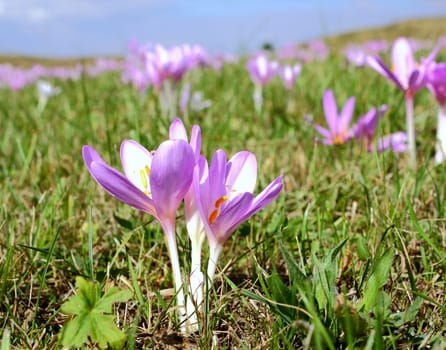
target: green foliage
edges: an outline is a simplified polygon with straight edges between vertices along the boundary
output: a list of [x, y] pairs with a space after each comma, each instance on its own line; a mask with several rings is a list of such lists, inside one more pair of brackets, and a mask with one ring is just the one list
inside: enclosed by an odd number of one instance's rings
[[385, 284], [388, 280], [390, 269], [392, 265], [393, 253], [390, 249], [387, 252], [377, 259], [376, 259], [370, 275], [365, 286], [363, 302], [362, 307], [368, 312], [372, 311], [378, 304], [380, 292], [381, 289]]
[[64, 313], [75, 316], [62, 328], [62, 343], [64, 347], [80, 347], [88, 343], [89, 339], [103, 350], [109, 346], [113, 349], [122, 349], [126, 341], [126, 334], [119, 329], [115, 323], [115, 318], [112, 312], [112, 304], [118, 302], [127, 302], [132, 296], [131, 290], [121, 290], [116, 287], [110, 287], [101, 297], [101, 292], [100, 285], [95, 282], [90, 282], [81, 277], [76, 277], [76, 283], [77, 289], [75, 294], [68, 301], [64, 303], [61, 309]]

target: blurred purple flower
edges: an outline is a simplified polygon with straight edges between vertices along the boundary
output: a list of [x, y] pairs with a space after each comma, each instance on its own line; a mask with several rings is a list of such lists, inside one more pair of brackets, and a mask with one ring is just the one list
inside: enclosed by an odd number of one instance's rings
[[294, 66], [286, 65], [284, 66], [279, 69], [279, 75], [283, 81], [286, 88], [286, 89], [291, 90], [297, 78], [301, 72], [302, 66], [299, 64], [292, 65]]
[[377, 146], [377, 151], [381, 153], [387, 150], [391, 150], [397, 153], [402, 153], [407, 152], [408, 146], [407, 144], [408, 138], [405, 132], [397, 132], [387, 136], [378, 139]]
[[248, 61], [247, 66], [248, 71], [250, 74], [251, 78], [256, 85], [263, 86], [267, 84], [276, 74], [278, 70], [279, 66], [278, 62], [274, 61], [269, 61], [265, 55], [261, 54], [253, 58]]
[[435, 163], [438, 164], [442, 163], [446, 158], [446, 114], [445, 110], [446, 98], [446, 63], [435, 63], [430, 66], [427, 77], [428, 84], [426, 85], [435, 97], [438, 103], [438, 116], [437, 123], [436, 146]]
[[332, 90], [325, 90], [323, 97], [323, 107], [328, 129], [320, 125], [316, 124], [307, 116], [305, 118], [316, 130], [323, 138], [321, 142], [327, 145], [334, 145], [343, 144], [349, 141], [354, 135], [354, 130], [349, 128], [349, 125], [352, 119], [355, 102], [355, 97], [350, 97], [345, 104], [340, 114], [339, 114], [334, 96]]
[[373, 108], [365, 114], [358, 118], [357, 123], [352, 127], [353, 133], [355, 138], [359, 141], [363, 140], [366, 146], [367, 150], [371, 150], [372, 145], [379, 119], [382, 117], [387, 110], [387, 105], [382, 105], [379, 109]]
[[413, 110], [413, 99], [416, 92], [427, 84], [427, 72], [429, 67], [432, 63], [440, 47], [436, 47], [426, 59], [422, 60], [420, 65], [416, 63], [411, 45], [408, 39], [404, 38], [398, 38], [394, 43], [392, 47], [392, 70], [389, 69], [381, 59], [377, 56], [367, 58], [368, 64], [380, 74], [395, 84], [405, 95], [406, 113], [406, 130], [408, 139], [409, 159], [411, 168], [415, 168], [416, 164], [416, 153], [415, 134]]

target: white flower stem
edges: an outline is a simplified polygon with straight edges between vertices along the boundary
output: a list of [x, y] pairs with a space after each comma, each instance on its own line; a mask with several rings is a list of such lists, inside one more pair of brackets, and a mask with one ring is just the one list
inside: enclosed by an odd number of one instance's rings
[[437, 129], [436, 146], [435, 162], [437, 165], [441, 163], [445, 160], [446, 156], [446, 115], [445, 111], [444, 106], [439, 104], [438, 113]]
[[163, 82], [160, 93], [159, 98], [160, 96], [160, 103], [162, 111], [164, 117], [173, 120], [176, 116], [176, 90], [171, 81], [168, 79]]
[[212, 284], [212, 282], [215, 276], [215, 273], [219, 257], [220, 254], [222, 249], [222, 245], [218, 244], [217, 244], [213, 246], [210, 246], [210, 256], [208, 262], [207, 273], [207, 277], [209, 282], [208, 285], [208, 289]]
[[186, 325], [185, 321], [186, 317], [185, 306], [185, 300], [182, 283], [182, 279], [177, 247], [175, 231], [174, 227], [166, 227], [165, 230], [170, 258], [171, 262], [177, 301], [178, 318], [180, 325], [180, 330], [184, 335], [186, 332]]
[[410, 94], [406, 94], [405, 98], [406, 112], [406, 128], [408, 140], [409, 160], [409, 164], [412, 169], [416, 169], [416, 151], [415, 136], [414, 117], [413, 98]]
[[257, 113], [260, 114], [262, 110], [263, 101], [262, 86], [259, 84], [255, 84], [254, 93], [253, 92], [253, 97], [255, 108]]
[[203, 239], [199, 235], [198, 239], [191, 239], [191, 271], [189, 281], [189, 293], [186, 304], [188, 321], [188, 331], [191, 333], [198, 330], [198, 312], [199, 314], [203, 307], [203, 287], [204, 281], [203, 274], [201, 271], [201, 254]]

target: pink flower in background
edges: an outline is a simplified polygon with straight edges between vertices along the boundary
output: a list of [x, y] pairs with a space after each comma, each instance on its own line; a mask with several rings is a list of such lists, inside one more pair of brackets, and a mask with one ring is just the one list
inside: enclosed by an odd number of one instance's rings
[[269, 61], [265, 55], [261, 54], [255, 57], [250, 59], [247, 64], [247, 68], [253, 82], [257, 85], [263, 86], [267, 84], [276, 74], [279, 68], [278, 62], [274, 61]]
[[373, 108], [368, 112], [359, 118], [353, 128], [353, 133], [355, 138], [359, 140], [364, 140], [366, 145], [367, 149], [370, 150], [376, 131], [379, 119], [384, 115], [387, 110], [387, 105], [382, 105], [379, 109]]
[[368, 56], [367, 61], [368, 65], [386, 78], [392, 82], [402, 91], [407, 95], [411, 97], [421, 88], [426, 85], [426, 74], [427, 68], [433, 61], [439, 48], [434, 49], [430, 55], [418, 65], [415, 60], [412, 48], [407, 38], [399, 38], [394, 42], [392, 49], [392, 69], [389, 69], [387, 65], [377, 56]]
[[347, 60], [352, 64], [359, 67], [364, 66], [366, 63], [367, 52], [362, 48], [360, 46], [348, 45], [345, 49], [344, 47], [343, 53]]
[[446, 158], [446, 113], [445, 109], [446, 99], [446, 63], [434, 63], [429, 68], [427, 76], [427, 86], [435, 97], [438, 103], [438, 116], [437, 123], [436, 146], [435, 163], [438, 164], [442, 163]]
[[408, 140], [409, 159], [411, 168], [415, 168], [416, 164], [416, 154], [415, 133], [413, 109], [413, 99], [416, 92], [427, 84], [427, 72], [429, 67], [432, 63], [440, 47], [436, 47], [426, 59], [422, 60], [421, 64], [417, 64], [414, 57], [412, 48], [408, 39], [404, 38], [398, 38], [394, 43], [392, 47], [392, 69], [389, 69], [383, 61], [377, 56], [367, 58], [367, 62], [373, 69], [396, 85], [404, 94], [406, 107], [406, 128]]
[[296, 64], [292, 66], [288, 65], [282, 66], [279, 70], [279, 75], [283, 81], [285, 85], [285, 87], [289, 90], [291, 90], [297, 78], [300, 74], [302, 68], [300, 64]]
[[308, 116], [306, 119], [316, 130], [323, 138], [319, 141], [327, 145], [337, 145], [347, 143], [354, 135], [354, 130], [350, 128], [350, 123], [352, 119], [355, 102], [355, 97], [350, 97], [345, 104], [340, 114], [339, 114], [334, 96], [332, 90], [325, 90], [323, 97], [323, 108], [328, 128], [322, 127], [321, 125], [315, 124]]
[[265, 85], [277, 74], [279, 67], [278, 62], [274, 61], [269, 61], [265, 55], [261, 54], [255, 57], [250, 59], [247, 63], [247, 68], [252, 80], [254, 83], [254, 89], [253, 98], [254, 104], [256, 111], [260, 114], [263, 104], [263, 94], [262, 90]]
[[408, 148], [407, 141], [408, 143], [408, 138], [405, 132], [397, 132], [387, 136], [378, 139], [377, 144], [377, 148], [376, 148], [379, 153], [383, 152], [387, 150], [391, 150], [397, 153], [403, 153], [407, 152]]
[[435, 97], [438, 103], [443, 107], [446, 103], [446, 63], [436, 63], [432, 64], [428, 71], [427, 76], [427, 87], [432, 93]]

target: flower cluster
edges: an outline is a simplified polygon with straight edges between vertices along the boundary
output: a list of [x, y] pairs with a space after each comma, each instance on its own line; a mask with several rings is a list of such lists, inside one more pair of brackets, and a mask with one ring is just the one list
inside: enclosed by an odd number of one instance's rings
[[286, 89], [290, 91], [294, 85], [297, 78], [301, 72], [301, 66], [298, 62], [292, 66], [287, 64], [282, 66], [276, 61], [270, 61], [263, 53], [250, 59], [247, 63], [247, 68], [255, 87], [253, 97], [255, 107], [258, 113], [261, 111], [263, 102], [262, 88], [272, 79], [278, 75], [282, 80]]
[[[201, 131], [198, 125], [193, 126], [189, 142], [184, 123], [179, 119], [175, 119], [170, 126], [169, 139], [161, 143], [154, 152], [150, 152], [137, 142], [130, 140], [123, 141], [121, 145], [120, 156], [124, 174], [109, 166], [91, 146], [84, 146], [82, 152], [85, 163], [92, 177], [107, 191], [121, 201], [137, 209], [148, 213], [158, 220], [165, 234], [173, 271], [180, 325], [183, 332], [192, 332], [198, 328], [198, 317], [203, 307], [204, 286], [210, 287], [214, 276], [219, 256], [225, 242], [238, 226], [263, 208], [278, 196], [282, 188], [282, 176], [278, 177], [272, 182], [257, 196], [253, 195], [257, 177], [257, 164], [255, 155], [247, 151], [238, 152], [228, 160], [224, 150], [216, 150], [209, 165], [206, 159], [201, 153]], [[191, 271], [185, 280], [179, 263], [176, 239], [176, 225], [177, 211], [183, 200], [186, 225], [191, 244]], [[206, 276], [201, 269], [201, 255], [202, 245], [206, 237], [210, 249]]]

